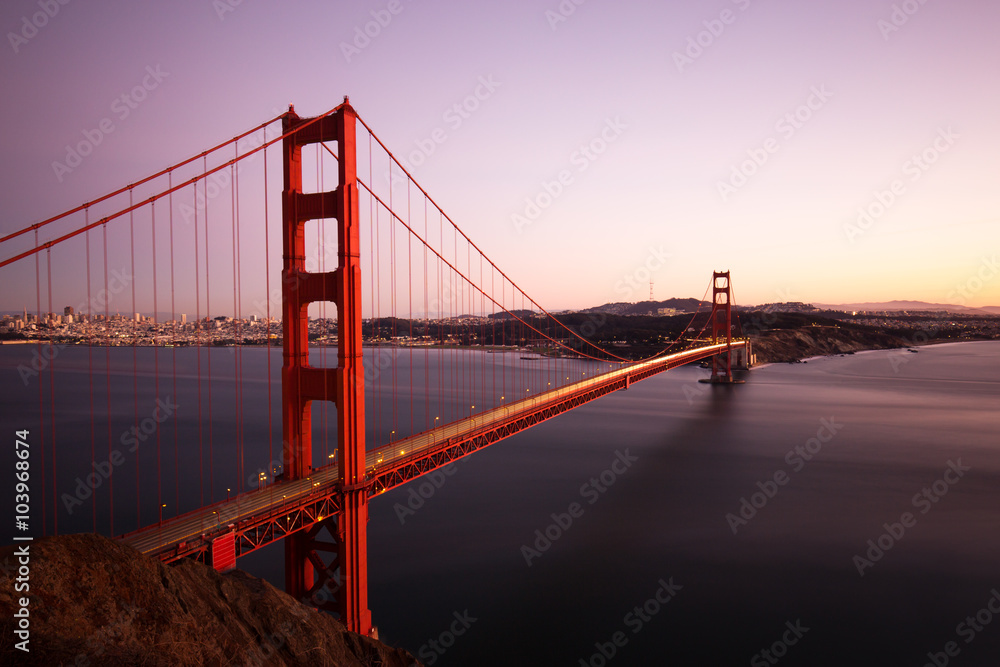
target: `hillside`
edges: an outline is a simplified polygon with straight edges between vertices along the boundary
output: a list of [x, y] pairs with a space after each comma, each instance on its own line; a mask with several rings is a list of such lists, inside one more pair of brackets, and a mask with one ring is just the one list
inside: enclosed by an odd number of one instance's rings
[[704, 310], [711, 307], [711, 303], [692, 298], [672, 298], [664, 301], [642, 301], [634, 303], [626, 302], [607, 303], [596, 307], [575, 311], [579, 313], [603, 313], [628, 316], [645, 315], [657, 315], [659, 309], [674, 309], [680, 313], [693, 313], [700, 308]]
[[189, 559], [169, 567], [115, 541], [89, 533], [46, 538], [30, 543], [30, 654], [14, 648], [14, 594], [15, 561], [13, 546], [0, 549], [0, 663], [23, 665], [95, 664], [106, 665], [287, 665], [403, 667], [418, 664], [410, 654], [348, 631], [334, 619], [297, 602], [265, 581], [236, 570], [223, 574]]
[[864, 350], [883, 349], [892, 349], [905, 346], [903, 339], [868, 328], [813, 324], [814, 325], [785, 329], [770, 329], [751, 336], [753, 347], [758, 363], [789, 362], [799, 361], [807, 357], [840, 354], [848, 354]]

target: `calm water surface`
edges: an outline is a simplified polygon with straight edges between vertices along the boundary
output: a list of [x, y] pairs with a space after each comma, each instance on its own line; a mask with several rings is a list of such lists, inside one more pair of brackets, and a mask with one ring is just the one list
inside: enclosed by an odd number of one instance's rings
[[[695, 382], [707, 372], [696, 368], [675, 369], [554, 419], [459, 462], [438, 488], [403, 487], [372, 500], [369, 527], [370, 606], [383, 638], [437, 665], [736, 665], [923, 665], [946, 659], [953, 665], [1000, 665], [1000, 619], [987, 607], [1000, 581], [1000, 343], [984, 342], [925, 347], [918, 353], [876, 352], [754, 369], [739, 387], [706, 387]], [[183, 420], [177, 427], [181, 476], [163, 472], [163, 497], [220, 496], [235, 453], [221, 443], [238, 437], [236, 405], [219, 380], [213, 424], [217, 481], [196, 480], [182, 461], [198, 443], [198, 421]], [[268, 460], [266, 351], [248, 349], [244, 354], [244, 406], [242, 414], [245, 476]], [[57, 433], [81, 434], [72, 449], [90, 462], [91, 430], [86, 350], [71, 349], [56, 372], [79, 376], [76, 395], [56, 396]], [[18, 414], [38, 420], [38, 379], [23, 387], [14, 369], [27, 350], [3, 346], [5, 426], [14, 426]], [[113, 350], [122, 377], [111, 382], [114, 438], [135, 421], [132, 351]], [[242, 558], [241, 567], [282, 585], [281, 545]], [[91, 529], [94, 505], [88, 504], [70, 515], [60, 506], [60, 528]], [[97, 380], [100, 402], [97, 447], [107, 449], [107, 387]], [[191, 373], [180, 380], [176, 403], [198, 404]], [[142, 418], [164, 390], [142, 387], [138, 410]], [[114, 493], [128, 494], [136, 463], [129, 458]], [[103, 531], [108, 515], [103, 486], [97, 495], [97, 525]], [[134, 528], [136, 511], [116, 510], [116, 527]], [[173, 451], [173, 426], [160, 430], [162, 451]], [[214, 369], [227, 369], [227, 352], [214, 350]], [[157, 482], [140, 462], [140, 487]], [[375, 421], [376, 398], [368, 398], [372, 428], [389, 428]], [[139, 505], [144, 518], [155, 512], [156, 497]], [[73, 475], [58, 473], [59, 490], [73, 486]], [[60, 464], [68, 440], [59, 437]], [[435, 403], [414, 411], [448, 409]], [[378, 410], [392, 412], [381, 397]]]

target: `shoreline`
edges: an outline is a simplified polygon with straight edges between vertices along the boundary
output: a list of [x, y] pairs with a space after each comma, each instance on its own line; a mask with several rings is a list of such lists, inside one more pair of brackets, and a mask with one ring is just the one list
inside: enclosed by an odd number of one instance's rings
[[878, 352], [907, 351], [920, 352], [915, 348], [932, 347], [942, 347], [956, 345], [963, 345], [971, 343], [1000, 343], [998, 339], [985, 339], [955, 340], [929, 340], [918, 344], [908, 345], [892, 348], [875, 348], [839, 353], [834, 353], [810, 356], [797, 361], [777, 361], [761, 362], [752, 368], [762, 368], [766, 366], [784, 364], [788, 365], [841, 357], [856, 356]]
[[[930, 339], [922, 342], [889, 346], [855, 347], [841, 351], [833, 351], [788, 359], [766, 359], [755, 364], [755, 368], [767, 365], [805, 363], [809, 361], [832, 357], [853, 355], [885, 350], [903, 350], [934, 346], [958, 345], [977, 342], [1000, 342], [998, 338], [972, 338], [963, 340], [945, 339]], [[374, 349], [385, 348], [401, 350], [458, 350], [481, 351], [493, 354], [527, 354], [536, 355], [529, 360], [564, 359], [589, 360], [586, 356], [552, 355], [529, 348], [508, 346], [450, 345], [408, 345], [380, 342], [376, 343], [364, 342], [363, 349]], [[150, 348], [167, 349], [190, 348], [266, 348], [283, 349], [281, 344], [193, 344], [171, 345], [131, 344], [112, 345], [92, 344], [85, 341], [66, 342], [43, 340], [13, 339], [15, 340], [0, 340], [0, 347], [7, 345], [40, 345], [47, 346], [109, 348]], [[761, 356], [759, 352], [760, 347], [767, 348], [767, 342], [759, 338], [751, 340], [756, 356]], [[310, 347], [319, 348], [337, 348], [336, 344], [311, 343]], [[779, 330], [793, 333], [799, 330]]]

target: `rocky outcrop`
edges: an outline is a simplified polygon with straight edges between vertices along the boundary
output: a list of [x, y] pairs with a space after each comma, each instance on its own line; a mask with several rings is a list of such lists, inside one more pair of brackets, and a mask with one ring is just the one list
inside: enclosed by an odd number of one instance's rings
[[901, 338], [876, 331], [835, 326], [807, 326], [795, 329], [779, 329], [764, 331], [752, 338], [753, 349], [757, 357], [757, 363], [794, 362], [809, 357], [851, 353], [864, 350], [900, 348], [906, 344]]
[[[287, 665], [404, 667], [417, 663], [409, 653], [350, 632], [333, 618], [297, 602], [267, 582], [237, 570], [222, 574], [203, 564], [187, 560], [167, 566], [119, 542], [89, 533], [40, 539], [30, 543], [30, 592], [16, 592], [17, 563], [12, 546], [0, 549], [0, 659], [3, 664], [34, 665]], [[30, 598], [30, 654], [17, 649], [13, 614], [21, 596]]]

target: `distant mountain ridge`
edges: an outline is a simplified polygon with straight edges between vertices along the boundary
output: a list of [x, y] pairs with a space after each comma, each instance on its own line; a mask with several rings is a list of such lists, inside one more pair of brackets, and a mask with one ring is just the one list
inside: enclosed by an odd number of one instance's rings
[[943, 304], [906, 300], [894, 300], [886, 302], [864, 302], [832, 305], [828, 304], [814, 304], [817, 308], [831, 310], [854, 311], [942, 311], [965, 314], [981, 314], [1000, 315], [1000, 306], [990, 306], [978, 308], [969, 307], [953, 304]]

